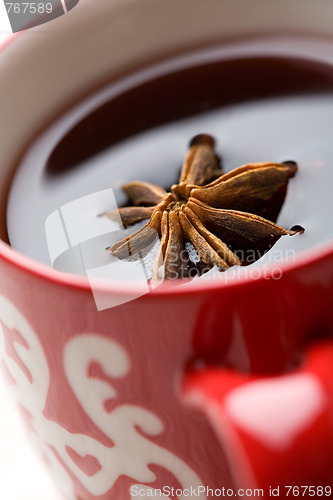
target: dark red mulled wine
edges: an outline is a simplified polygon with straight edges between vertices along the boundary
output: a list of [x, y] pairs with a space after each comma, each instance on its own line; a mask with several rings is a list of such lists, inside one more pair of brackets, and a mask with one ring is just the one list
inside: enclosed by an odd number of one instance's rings
[[[84, 240], [78, 226], [91, 227], [85, 238], [88, 242], [96, 241], [96, 262], [101, 266], [107, 257], [103, 252], [110, 233], [123, 233], [121, 227], [98, 215], [112, 207], [112, 203], [122, 204], [126, 201], [120, 185], [131, 180], [146, 180], [169, 188], [177, 179], [182, 160], [191, 137], [201, 132], [215, 136], [218, 151], [226, 171], [245, 163], [264, 161], [280, 162], [294, 159], [299, 165], [297, 176], [291, 180], [286, 201], [278, 222], [286, 228], [298, 223], [306, 228], [306, 233], [300, 237], [281, 239], [274, 248], [281, 251], [282, 260], [288, 251], [296, 253], [331, 238], [326, 223], [320, 215], [331, 201], [329, 187], [333, 180], [333, 148], [330, 131], [333, 127], [333, 56], [323, 56], [320, 50], [309, 55], [298, 40], [291, 40], [289, 48], [275, 39], [263, 47], [258, 39], [225, 47], [220, 47], [162, 62], [127, 77], [92, 95], [61, 118], [33, 143], [22, 160], [11, 189], [8, 207], [8, 232], [11, 245], [26, 255], [65, 271], [85, 272], [77, 246]], [[87, 204], [73, 205], [76, 214], [71, 225], [65, 227], [62, 244], [57, 237], [56, 249], [46, 221], [57, 212], [61, 224], [73, 201], [94, 195]], [[100, 196], [96, 194], [109, 189], [114, 195], [113, 202], [106, 192]]]

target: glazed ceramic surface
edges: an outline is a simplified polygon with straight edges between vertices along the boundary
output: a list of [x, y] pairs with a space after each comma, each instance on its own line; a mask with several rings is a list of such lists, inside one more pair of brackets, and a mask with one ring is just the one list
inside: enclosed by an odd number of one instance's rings
[[[269, 274], [257, 279], [243, 278], [228, 284], [206, 280], [190, 288], [162, 286], [147, 294], [135, 286], [94, 283], [94, 291], [107, 302], [136, 293], [136, 299], [98, 311], [90, 282], [82, 277], [58, 273], [19, 254], [2, 241], [0, 247], [0, 329], [1, 365], [34, 444], [67, 500], [129, 500], [139, 495], [150, 499], [152, 490], [167, 487], [166, 498], [185, 498], [189, 492], [202, 499], [219, 497], [222, 486], [237, 497], [237, 490], [261, 488], [268, 499], [271, 487], [284, 491], [285, 485], [331, 487], [333, 462], [332, 396], [333, 356], [331, 315], [333, 294], [333, 244], [306, 253], [296, 263], [284, 263], [279, 281]], [[153, 1], [100, 1], [97, 9], [94, 2], [81, 0], [72, 12], [55, 21], [48, 32], [36, 27], [30, 36], [22, 34], [0, 53], [0, 95], [6, 95], [0, 118], [0, 136], [2, 156], [0, 179], [2, 204], [21, 152], [52, 118], [103, 82], [120, 77], [132, 68], [170, 54], [185, 51], [188, 46], [198, 47], [239, 36], [282, 31], [332, 37], [333, 4], [325, 1], [280, 1], [278, 8], [265, 1], [215, 1], [162, 1], [157, 7]], [[2, 206], [2, 228], [6, 209]]]

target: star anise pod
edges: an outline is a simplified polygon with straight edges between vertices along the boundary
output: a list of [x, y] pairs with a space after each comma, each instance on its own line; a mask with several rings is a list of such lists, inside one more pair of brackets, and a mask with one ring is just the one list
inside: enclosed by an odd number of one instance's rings
[[[120, 208], [119, 212], [125, 228], [145, 219], [150, 219], [145, 226], [108, 248], [113, 255], [121, 259], [136, 259], [148, 252], [158, 235], [160, 239], [160, 249], [155, 260], [153, 278], [171, 279], [190, 276], [194, 267], [199, 275], [215, 266], [222, 272], [231, 266], [246, 264], [248, 251], [257, 252], [257, 259], [271, 248], [282, 235], [291, 235], [305, 230], [299, 226], [295, 226], [289, 230], [282, 228], [275, 223], [285, 198], [288, 181], [297, 171], [297, 164], [291, 161], [283, 163], [256, 163], [244, 165], [222, 175], [219, 158], [214, 151], [214, 139], [210, 136], [202, 134], [193, 138], [181, 171], [179, 182], [171, 187], [171, 192], [165, 191], [162, 187], [145, 182], [138, 181], [130, 182], [122, 187], [133, 206]], [[189, 243], [193, 245], [198, 257], [197, 264], [189, 255]], [[107, 213], [110, 218], [115, 217], [115, 211]]]

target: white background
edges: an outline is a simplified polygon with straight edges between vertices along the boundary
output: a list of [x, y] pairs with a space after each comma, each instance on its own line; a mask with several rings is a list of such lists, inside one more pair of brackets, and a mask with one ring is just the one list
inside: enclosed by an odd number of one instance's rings
[[63, 500], [63, 498], [58, 492], [48, 475], [47, 470], [44, 465], [35, 454], [27, 437], [27, 434], [16, 410], [14, 402], [11, 398], [5, 385], [1, 373], [0, 380], [0, 498], [3, 500]]

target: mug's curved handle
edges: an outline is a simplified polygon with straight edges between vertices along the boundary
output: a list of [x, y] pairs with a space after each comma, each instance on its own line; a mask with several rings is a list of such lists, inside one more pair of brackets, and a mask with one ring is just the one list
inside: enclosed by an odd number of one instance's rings
[[296, 369], [280, 375], [260, 376], [242, 374], [231, 370], [219, 368], [211, 368], [196, 370], [192, 367], [188, 369], [183, 380], [182, 395], [186, 403], [204, 413], [210, 422], [229, 458], [236, 486], [243, 489], [260, 488], [265, 498], [276, 496], [284, 498], [296, 496], [304, 497], [331, 496], [333, 480], [333, 339], [310, 344], [301, 363]]

